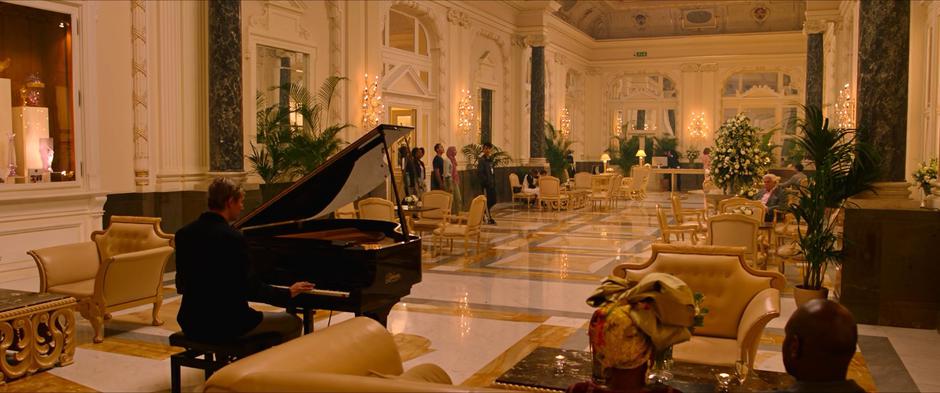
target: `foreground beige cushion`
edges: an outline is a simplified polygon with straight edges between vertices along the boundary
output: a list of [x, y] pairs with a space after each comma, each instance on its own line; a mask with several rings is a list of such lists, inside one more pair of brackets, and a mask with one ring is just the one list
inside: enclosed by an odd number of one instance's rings
[[696, 328], [692, 341], [675, 346], [674, 357], [678, 360], [710, 365], [731, 366], [745, 355], [752, 365], [763, 330], [767, 323], [780, 315], [780, 291], [785, 287], [785, 278], [779, 273], [752, 269], [744, 261], [744, 247], [697, 246], [662, 244], [657, 243], [652, 245], [652, 256], [647, 262], [640, 264], [622, 264], [614, 269], [613, 275], [638, 281], [644, 275], [654, 272], [669, 273], [681, 279], [695, 292], [701, 292], [705, 297], [703, 306], [709, 309], [704, 321], [704, 326]]
[[431, 364], [422, 364], [406, 372], [402, 369], [402, 362], [396, 345], [391, 334], [380, 324], [369, 318], [358, 317], [271, 348], [235, 362], [216, 372], [206, 383], [205, 392], [266, 392], [270, 391], [289, 392], [456, 392], [481, 391], [485, 389], [452, 386], [448, 375], [438, 366]]

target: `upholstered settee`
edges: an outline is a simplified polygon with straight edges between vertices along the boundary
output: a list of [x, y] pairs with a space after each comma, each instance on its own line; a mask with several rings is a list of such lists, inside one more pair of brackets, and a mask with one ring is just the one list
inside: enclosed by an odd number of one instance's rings
[[104, 335], [104, 322], [110, 318], [111, 312], [145, 304], [152, 304], [153, 325], [160, 325], [164, 322], [157, 318], [163, 301], [162, 290], [164, 268], [174, 250], [171, 244], [174, 236], [163, 232], [160, 227], [161, 218], [118, 216], [113, 216], [108, 230], [93, 232], [90, 241], [31, 250], [27, 253], [36, 261], [40, 280], [40, 291], [72, 296], [79, 300], [79, 311], [93, 326], [95, 343], [103, 342]]
[[239, 360], [219, 370], [208, 379], [205, 386], [206, 392], [388, 392], [461, 392], [486, 390], [454, 386], [445, 371], [433, 364], [422, 364], [404, 371], [398, 350], [391, 334], [381, 325], [369, 318], [358, 317], [306, 335]]
[[643, 264], [623, 264], [616, 267], [613, 274], [634, 281], [651, 272], [669, 273], [681, 279], [695, 292], [700, 292], [705, 296], [703, 306], [710, 310], [704, 319], [704, 326], [695, 329], [692, 340], [675, 346], [673, 354], [675, 359], [700, 364], [733, 366], [737, 360], [746, 358], [752, 366], [764, 327], [768, 322], [780, 315], [780, 292], [785, 286], [785, 278], [780, 273], [754, 270], [744, 262], [744, 247], [698, 246], [663, 244], [653, 244], [651, 258]]

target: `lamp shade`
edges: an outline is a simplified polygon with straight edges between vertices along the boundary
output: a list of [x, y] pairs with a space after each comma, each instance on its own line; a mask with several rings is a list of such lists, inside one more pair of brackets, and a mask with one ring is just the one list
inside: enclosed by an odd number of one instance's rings
[[637, 157], [646, 157], [647, 155], [645, 151], [646, 150], [641, 149], [637, 151], [636, 156]]
[[611, 158], [610, 158], [609, 154], [605, 153], [601, 155], [600, 160], [604, 162], [608, 162]]

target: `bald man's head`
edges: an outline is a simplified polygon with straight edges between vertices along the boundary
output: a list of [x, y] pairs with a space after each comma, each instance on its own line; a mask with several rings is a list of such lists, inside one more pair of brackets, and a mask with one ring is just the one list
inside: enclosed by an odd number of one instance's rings
[[786, 337], [783, 344], [783, 359], [787, 372], [800, 381], [840, 381], [845, 379], [849, 364], [856, 350], [857, 336], [857, 328], [853, 316], [845, 307], [835, 302], [824, 299], [818, 299], [808, 302], [794, 312], [786, 326]]

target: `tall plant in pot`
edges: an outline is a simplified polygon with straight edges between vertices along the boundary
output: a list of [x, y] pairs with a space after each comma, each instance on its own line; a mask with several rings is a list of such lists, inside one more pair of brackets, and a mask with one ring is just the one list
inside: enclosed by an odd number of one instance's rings
[[258, 94], [257, 130], [259, 146], [251, 143], [248, 159], [254, 170], [265, 182], [261, 187], [263, 200], [268, 200], [296, 179], [312, 171], [342, 148], [343, 142], [338, 136], [341, 131], [352, 126], [347, 123], [325, 125], [327, 114], [339, 82], [346, 78], [335, 76], [325, 79], [315, 97], [305, 86], [297, 84], [287, 84], [273, 88], [286, 92], [290, 100], [290, 105], [277, 104], [266, 106], [263, 95]]
[[572, 142], [563, 135], [549, 122], [545, 122], [545, 157], [550, 166], [550, 171], [552, 176], [559, 178], [561, 182], [566, 182], [568, 176], [567, 171], [572, 164], [567, 160], [567, 156], [573, 153], [571, 149]]
[[788, 205], [788, 211], [796, 217], [798, 232], [798, 245], [807, 265], [802, 274], [802, 285], [798, 285], [796, 297], [805, 301], [815, 297], [827, 297], [828, 289], [823, 287], [825, 271], [829, 263], [841, 263], [843, 252], [837, 232], [837, 218], [846, 205], [849, 197], [865, 191], [871, 191], [879, 173], [879, 156], [871, 145], [856, 139], [857, 129], [830, 128], [828, 119], [823, 118], [820, 108], [814, 106], [804, 107], [805, 117], [797, 123], [801, 131], [795, 143], [805, 151], [806, 157], [815, 163], [816, 171], [809, 175], [807, 185], [799, 188], [797, 201]]

